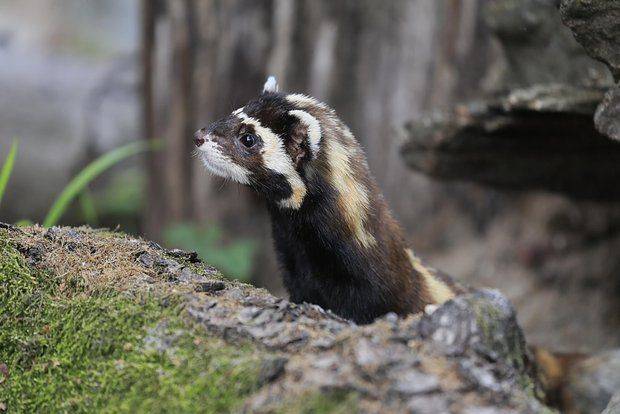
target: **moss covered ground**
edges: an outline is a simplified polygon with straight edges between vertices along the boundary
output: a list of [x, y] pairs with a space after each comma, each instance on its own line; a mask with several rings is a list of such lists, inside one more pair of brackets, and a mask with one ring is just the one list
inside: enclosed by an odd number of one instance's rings
[[[211, 335], [186, 316], [184, 309], [184, 291], [176, 289], [135, 289], [136, 283], [143, 276], [130, 259], [138, 250], [119, 253], [123, 246], [134, 246], [122, 235], [111, 236], [105, 232], [81, 233], [82, 244], [53, 239], [53, 234], [41, 237], [43, 229], [33, 228], [30, 232], [20, 233], [0, 228], [0, 413], [76, 413], [85, 412], [124, 413], [220, 413], [240, 411], [247, 397], [259, 389], [261, 363], [269, 353], [251, 344], [231, 344]], [[356, 400], [349, 395], [312, 393], [305, 398], [274, 405], [273, 411], [285, 413], [334, 413], [355, 412]], [[35, 249], [45, 249], [44, 259], [32, 264], [32, 258], [38, 255]]]
[[5, 232], [0, 229], [0, 362], [3, 366], [0, 375], [0, 409], [9, 412], [224, 412], [234, 409], [256, 387], [259, 357], [250, 347], [228, 346], [217, 339], [208, 337], [184, 320], [180, 301], [173, 296], [143, 296], [139, 298], [120, 294], [113, 291], [81, 294], [85, 289], [77, 280], [72, 283], [72, 295], [67, 295], [67, 278], [31, 269], [22, 256], [10, 243]]

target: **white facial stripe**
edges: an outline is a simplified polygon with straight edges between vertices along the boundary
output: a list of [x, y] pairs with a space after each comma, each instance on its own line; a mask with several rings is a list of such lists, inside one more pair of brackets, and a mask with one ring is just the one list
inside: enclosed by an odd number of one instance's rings
[[370, 201], [368, 191], [363, 184], [356, 179], [351, 166], [351, 161], [349, 157], [350, 151], [343, 144], [332, 138], [324, 144], [328, 146], [326, 152], [331, 171], [330, 176], [332, 184], [338, 192], [338, 204], [356, 239], [365, 247], [369, 247], [376, 244], [376, 238], [366, 230], [365, 226], [370, 206]]
[[279, 202], [280, 206], [288, 208], [297, 209], [301, 206], [307, 190], [305, 185], [298, 173], [295, 169], [292, 160], [286, 152], [280, 137], [268, 128], [262, 126], [259, 121], [242, 112], [236, 115], [246, 124], [254, 127], [256, 134], [260, 136], [264, 143], [261, 153], [266, 167], [285, 176], [292, 189], [292, 196]]
[[289, 114], [296, 117], [307, 127], [308, 133], [309, 143], [313, 158], [317, 157], [319, 150], [319, 145], [321, 138], [321, 129], [319, 121], [313, 116], [306, 111], [298, 110], [290, 110]]
[[209, 171], [215, 175], [226, 178], [229, 178], [237, 182], [244, 184], [249, 184], [249, 179], [251, 172], [245, 168], [237, 164], [220, 150], [218, 144], [213, 141], [207, 136], [205, 142], [197, 149], [199, 150], [204, 164]]

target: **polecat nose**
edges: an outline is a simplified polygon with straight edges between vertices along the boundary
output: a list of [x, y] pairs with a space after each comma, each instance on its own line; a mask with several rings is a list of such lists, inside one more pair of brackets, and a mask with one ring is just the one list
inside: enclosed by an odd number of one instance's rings
[[205, 143], [206, 128], [202, 128], [194, 133], [193, 140], [196, 147], [200, 147], [201, 145]]

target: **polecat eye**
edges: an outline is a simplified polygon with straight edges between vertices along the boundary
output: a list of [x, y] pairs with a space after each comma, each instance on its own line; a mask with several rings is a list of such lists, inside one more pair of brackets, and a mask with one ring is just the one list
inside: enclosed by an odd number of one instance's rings
[[240, 141], [245, 147], [250, 148], [255, 145], [258, 140], [256, 135], [250, 134], [245, 134], [240, 137]]

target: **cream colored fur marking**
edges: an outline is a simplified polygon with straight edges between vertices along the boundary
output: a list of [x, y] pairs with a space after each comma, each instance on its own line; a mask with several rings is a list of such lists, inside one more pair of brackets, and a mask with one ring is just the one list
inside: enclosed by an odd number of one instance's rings
[[298, 118], [306, 127], [308, 131], [308, 135], [309, 143], [313, 158], [317, 157], [319, 150], [319, 145], [321, 138], [321, 127], [319, 121], [313, 116], [307, 112], [302, 110], [290, 110], [289, 114]]
[[285, 97], [288, 101], [302, 108], [306, 108], [310, 107], [315, 106], [319, 108], [326, 109], [331, 111], [331, 109], [327, 107], [324, 103], [320, 102], [314, 98], [301, 94], [290, 94]]
[[249, 184], [250, 171], [243, 167], [238, 165], [220, 150], [219, 146], [208, 137], [207, 137], [205, 141], [198, 149], [200, 151], [201, 157], [206, 168], [214, 174], [225, 178], [229, 178], [237, 182], [244, 184]]
[[351, 162], [349, 156], [350, 150], [345, 147], [339, 142], [332, 138], [326, 142], [327, 148], [327, 156], [330, 167], [331, 181], [338, 193], [338, 203], [357, 240], [359, 241], [361, 245], [367, 248], [376, 244], [376, 240], [373, 235], [367, 232], [365, 225], [370, 205], [369, 195], [367, 190], [363, 184], [356, 180], [351, 166]]
[[300, 208], [307, 191], [305, 184], [295, 169], [291, 159], [286, 152], [281, 139], [272, 131], [268, 128], [262, 126], [258, 120], [248, 116], [243, 111], [236, 115], [241, 119], [243, 123], [253, 126], [256, 132], [264, 142], [264, 146], [261, 153], [266, 167], [284, 175], [288, 181], [292, 189], [293, 194], [287, 199], [281, 200], [279, 203], [281, 207], [296, 209]]
[[422, 276], [430, 294], [435, 303], [441, 304], [455, 297], [454, 292], [444, 283], [439, 280], [432, 274], [430, 270], [421, 263], [420, 259], [416, 257], [411, 249], [405, 249], [405, 251], [408, 256], [415, 271], [417, 271]]

